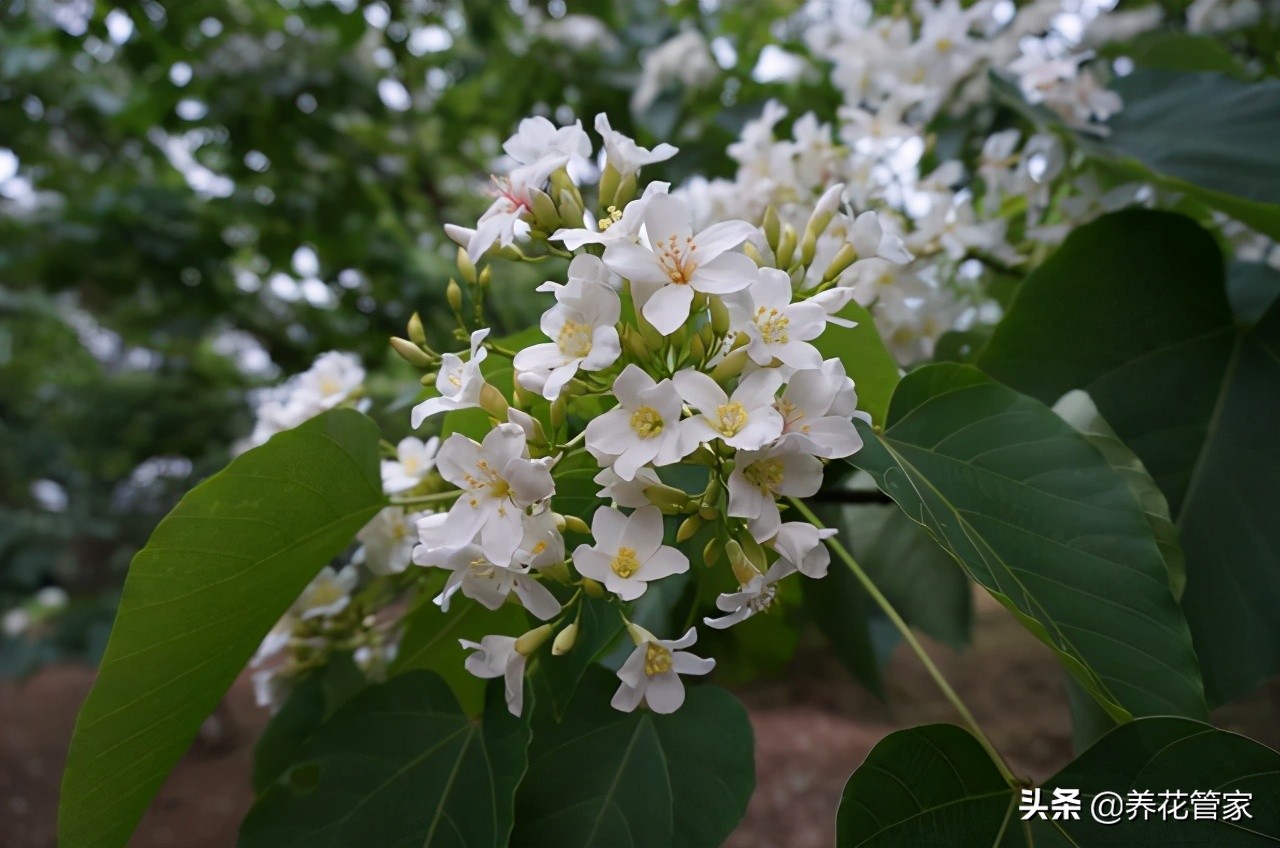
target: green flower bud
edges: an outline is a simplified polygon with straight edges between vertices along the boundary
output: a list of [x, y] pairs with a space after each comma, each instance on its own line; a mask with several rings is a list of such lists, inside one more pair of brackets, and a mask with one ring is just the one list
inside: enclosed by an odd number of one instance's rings
[[552, 654], [555, 656], [560, 656], [565, 654], [572, 650], [576, 642], [579, 627], [577, 623], [573, 622], [563, 629], [557, 635], [552, 645]]
[[407, 334], [410, 340], [416, 345], [423, 346], [427, 344], [427, 339], [422, 321], [419, 314], [415, 311], [411, 316], [407, 325]]
[[397, 354], [412, 366], [420, 368], [431, 368], [436, 364], [435, 359], [429, 356], [419, 347], [411, 341], [397, 337], [390, 337], [390, 344]]

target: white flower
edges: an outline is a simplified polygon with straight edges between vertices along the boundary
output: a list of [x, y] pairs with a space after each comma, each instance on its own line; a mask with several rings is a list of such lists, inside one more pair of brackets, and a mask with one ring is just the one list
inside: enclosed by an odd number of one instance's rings
[[595, 120], [595, 128], [602, 138], [606, 152], [607, 162], [624, 178], [637, 172], [643, 166], [668, 160], [678, 152], [678, 148], [666, 143], [661, 143], [651, 151], [639, 145], [631, 138], [612, 129], [608, 117], [605, 113], [599, 113]]
[[597, 223], [597, 229], [577, 228], [559, 229], [550, 236], [551, 240], [561, 241], [570, 251], [577, 250], [587, 244], [598, 244], [607, 245], [615, 241], [636, 242], [644, 222], [644, 211], [653, 197], [668, 194], [669, 184], [664, 182], [652, 182], [647, 185], [641, 197], [629, 202], [621, 212], [611, 206], [612, 214], [608, 217], [600, 219]]
[[339, 352], [330, 352], [319, 355], [309, 370], [298, 376], [297, 392], [306, 395], [319, 410], [332, 408], [347, 400], [361, 388], [365, 375], [357, 357], [352, 354]]
[[490, 610], [499, 608], [513, 591], [528, 611], [544, 621], [559, 613], [561, 605], [547, 588], [530, 576], [527, 567], [498, 565], [487, 558], [478, 544], [468, 544], [458, 548], [426, 549], [420, 546], [415, 552], [415, 562], [420, 565], [440, 567], [451, 572], [441, 592], [434, 600], [444, 613], [448, 611], [451, 598], [460, 590], [464, 596], [471, 598]]
[[475, 229], [470, 231], [465, 248], [470, 257], [477, 260], [496, 243], [501, 247], [510, 247], [517, 237], [526, 235], [530, 228], [525, 218], [532, 208], [531, 191], [542, 187], [550, 176], [559, 166], [553, 158], [514, 169], [506, 179], [494, 178], [497, 196], [492, 204], [479, 218]]
[[427, 399], [413, 408], [411, 416], [411, 425], [416, 430], [429, 417], [438, 413], [479, 406], [480, 393], [485, 383], [480, 367], [487, 355], [487, 350], [481, 346], [489, 331], [488, 327], [471, 333], [469, 358], [465, 361], [454, 353], [444, 353], [441, 358], [441, 365], [436, 381], [436, 388], [441, 397]]
[[692, 627], [678, 640], [662, 640], [634, 625], [634, 629], [641, 632], [643, 638], [617, 672], [621, 685], [610, 704], [619, 711], [632, 712], [643, 700], [654, 713], [665, 714], [673, 712], [683, 704], [685, 691], [679, 674], [702, 675], [709, 673], [715, 666], [715, 660], [699, 657], [681, 650], [694, 645], [697, 631]]
[[450, 510], [444, 528], [444, 546], [457, 547], [470, 542], [479, 533], [481, 547], [490, 561], [502, 564], [510, 562], [523, 537], [523, 516], [528, 507], [551, 496], [554, 491], [548, 460], [532, 460], [524, 457], [526, 445], [524, 432], [519, 425], [507, 423], [495, 426], [480, 445], [460, 434], [454, 433], [442, 445], [437, 458], [437, 467], [442, 477], [462, 489], [461, 495]]
[[758, 230], [746, 221], [728, 221], [712, 225], [694, 235], [690, 207], [683, 201], [670, 195], [655, 195], [644, 210], [645, 245], [619, 240], [609, 243], [603, 258], [610, 269], [633, 282], [633, 293], [644, 317], [663, 335], [670, 335], [688, 319], [694, 293], [723, 294], [744, 289], [756, 278], [756, 264], [743, 254], [730, 252]]
[[612, 386], [620, 405], [589, 422], [586, 428], [586, 444], [601, 456], [612, 457], [611, 467], [624, 480], [632, 480], [640, 466], [651, 463], [658, 467], [679, 461], [696, 447], [697, 442], [680, 420], [682, 402], [673, 384], [668, 380], [657, 383], [639, 367], [629, 363]]
[[782, 376], [777, 369], [761, 369], [744, 376], [730, 397], [710, 376], [691, 369], [685, 369], [675, 374], [672, 380], [681, 397], [700, 413], [684, 425], [703, 443], [718, 438], [736, 449], [757, 450], [782, 435], [783, 418], [774, 407], [775, 396], [782, 383]]
[[633, 113], [641, 113], [647, 110], [664, 90], [673, 83], [680, 82], [688, 89], [695, 90], [703, 87], [715, 79], [719, 71], [705, 37], [695, 30], [687, 30], [676, 35], [646, 53], [643, 60], [641, 78], [632, 95], [630, 105]]
[[906, 248], [902, 239], [890, 232], [886, 231], [878, 214], [873, 211], [865, 211], [855, 218], [849, 230], [849, 241], [860, 259], [876, 257], [897, 264], [909, 263], [913, 257]]
[[811, 300], [792, 303], [792, 288], [789, 275], [777, 269], [765, 268], [759, 270], [757, 278], [749, 288], [724, 299], [734, 326], [748, 336], [747, 354], [757, 365], [768, 366], [776, 359], [791, 368], [815, 368], [822, 362], [821, 354], [808, 342], [819, 337], [826, 328], [828, 315], [822, 303]]
[[685, 555], [673, 547], [662, 545], [663, 523], [660, 511], [654, 505], [636, 509], [629, 517], [610, 507], [598, 507], [592, 519], [592, 533], [596, 540], [596, 545], [581, 544], [573, 553], [574, 563], [581, 575], [604, 583], [607, 589], [626, 601], [634, 600], [644, 594], [648, 582], [687, 571], [690, 563]]
[[[842, 363], [837, 359], [824, 363], [824, 368], [798, 370], [789, 380], [776, 406], [783, 419], [782, 443], [792, 445], [803, 452], [827, 459], [847, 457], [861, 449], [863, 441], [851, 419], [853, 410], [846, 414], [843, 409], [850, 405], [848, 395], [853, 392], [853, 382], [845, 375]], [[841, 412], [832, 412], [837, 400], [841, 401]], [[851, 402], [856, 406], [856, 393]]]
[[[622, 351], [616, 326], [621, 308], [617, 294], [607, 286], [579, 278], [570, 277], [571, 285], [559, 287], [556, 293], [558, 303], [543, 314], [540, 324], [541, 331], [554, 341], [528, 347], [518, 352], [513, 361], [520, 387], [541, 393], [548, 400], [556, 400], [564, 386], [574, 377], [578, 370], [599, 371], [616, 361]], [[584, 255], [578, 259], [595, 259]]]
[[644, 490], [651, 486], [662, 485], [662, 481], [650, 467], [640, 467], [631, 480], [624, 480], [611, 468], [603, 468], [592, 480], [602, 487], [598, 494], [601, 499], [612, 500], [617, 507], [638, 508], [650, 505], [650, 501], [645, 497]]
[[756, 451], [739, 451], [736, 456], [734, 469], [728, 480], [728, 515], [748, 519], [748, 525], [756, 541], [763, 541], [775, 535], [781, 522], [777, 499], [781, 495], [803, 498], [813, 496], [821, 486], [823, 473], [821, 462], [813, 456], [802, 452], [790, 445], [781, 444]]
[[794, 564], [780, 557], [763, 575], [758, 572], [737, 592], [720, 594], [716, 601], [717, 608], [729, 614], [718, 618], [704, 618], [704, 624], [716, 629], [725, 629], [769, 608], [775, 600], [777, 591], [775, 584], [796, 570]]
[[6, 611], [0, 622], [0, 631], [7, 637], [15, 639], [20, 636], [30, 627], [32, 619], [28, 611], [20, 607], [16, 607]]
[[439, 447], [439, 438], [432, 437], [425, 441], [412, 437], [406, 437], [397, 444], [397, 460], [383, 460], [380, 465], [384, 492], [388, 494], [397, 494], [411, 489], [418, 485], [435, 468], [435, 457]]
[[504, 152], [522, 166], [535, 166], [549, 176], [552, 172], [571, 163], [582, 166], [591, 154], [591, 143], [579, 120], [566, 127], [557, 127], [545, 117], [535, 116], [522, 119], [515, 133], [503, 145]]
[[414, 514], [407, 514], [402, 507], [392, 506], [379, 511], [357, 534], [357, 540], [363, 544], [358, 559], [375, 575], [385, 575], [404, 571], [408, 565], [417, 536], [416, 527], [418, 516]]
[[551, 510], [545, 509], [525, 516], [523, 520], [523, 533], [521, 542], [513, 556], [513, 562], [534, 570], [540, 570], [565, 562], [565, 547], [563, 537], [556, 526], [555, 517]]
[[350, 603], [350, 593], [354, 588], [358, 580], [358, 573], [353, 566], [348, 565], [336, 573], [332, 567], [325, 566], [304, 590], [294, 606], [294, 610], [301, 619], [334, 616], [343, 611]]
[[806, 522], [786, 522], [781, 525], [773, 542], [773, 549], [779, 553], [779, 562], [785, 561], [795, 570], [808, 577], [818, 579], [826, 575], [830, 561], [830, 552], [823, 543], [825, 539], [836, 536], [837, 530], [829, 528], [818, 528]]
[[527, 658], [516, 650], [517, 637], [490, 635], [482, 638], [480, 644], [460, 638], [460, 646], [476, 651], [466, 658], [465, 667], [471, 674], [484, 679], [503, 677], [505, 685], [505, 699], [511, 714], [521, 715], [523, 704], [523, 681]]

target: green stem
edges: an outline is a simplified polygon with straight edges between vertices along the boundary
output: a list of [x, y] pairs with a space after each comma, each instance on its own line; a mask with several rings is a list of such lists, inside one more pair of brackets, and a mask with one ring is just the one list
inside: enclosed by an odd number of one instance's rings
[[461, 490], [454, 490], [434, 494], [396, 498], [394, 497], [390, 499], [392, 504], [397, 505], [412, 505], [430, 503], [457, 499], [461, 494]]
[[[1010, 785], [1020, 785], [1018, 781], [978, 724], [970, 711], [934, 663], [907, 624], [836, 536], [826, 540], [831, 550], [846, 564], [873, 599], [899, 631], [907, 643], [917, 655], [933, 680], [992, 759]], [[816, 527], [824, 527], [821, 521], [799, 498], [787, 498], [792, 506], [811, 523]]]

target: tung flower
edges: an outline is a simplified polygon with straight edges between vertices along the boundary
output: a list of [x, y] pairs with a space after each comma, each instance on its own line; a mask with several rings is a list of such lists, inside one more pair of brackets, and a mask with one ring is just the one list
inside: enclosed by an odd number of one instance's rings
[[696, 447], [697, 441], [681, 421], [681, 400], [673, 384], [666, 380], [658, 383], [636, 365], [630, 363], [614, 382], [614, 391], [619, 401], [618, 406], [589, 422], [586, 428], [586, 444], [602, 457], [613, 457], [612, 468], [623, 480], [633, 480], [640, 466], [650, 463], [660, 466], [679, 461]]
[[705, 675], [715, 667], [715, 660], [698, 657], [681, 649], [691, 647], [696, 641], [696, 630], [692, 627], [678, 640], [661, 640], [633, 624], [631, 630], [639, 632], [640, 638], [632, 653], [617, 672], [621, 685], [611, 701], [612, 706], [620, 711], [632, 712], [643, 700], [654, 713], [665, 714], [673, 712], [682, 705], [685, 697], [684, 685], [679, 675]]
[[760, 369], [742, 378], [731, 397], [708, 375], [688, 368], [675, 374], [672, 379], [682, 398], [700, 413], [684, 425], [703, 443], [718, 438], [734, 448], [749, 450], [759, 449], [782, 434], [783, 418], [774, 407], [775, 395], [783, 380], [777, 369]]
[[596, 510], [592, 523], [592, 533], [596, 540], [596, 545], [580, 545], [573, 553], [574, 564], [583, 576], [599, 581], [625, 601], [635, 600], [646, 591], [648, 582], [689, 570], [689, 561], [685, 555], [673, 547], [662, 545], [663, 525], [661, 513], [654, 505], [636, 509], [629, 517], [610, 507], [601, 507]]
[[454, 353], [443, 353], [440, 369], [435, 384], [440, 397], [427, 399], [413, 408], [411, 416], [411, 425], [416, 430], [429, 417], [438, 413], [479, 406], [481, 392], [485, 382], [479, 367], [488, 354], [481, 344], [490, 331], [486, 328], [472, 332], [470, 339], [470, 355], [466, 361]]

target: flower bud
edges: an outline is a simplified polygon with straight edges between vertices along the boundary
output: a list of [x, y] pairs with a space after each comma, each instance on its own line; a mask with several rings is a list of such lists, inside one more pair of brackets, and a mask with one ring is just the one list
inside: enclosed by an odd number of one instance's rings
[[644, 488], [643, 493], [649, 502], [667, 514], [674, 514], [685, 511], [691, 505], [691, 499], [687, 493], [679, 489], [662, 484], [654, 484]]
[[781, 222], [777, 213], [774, 207], [771, 205], [766, 208], [763, 219], [763, 230], [769, 247], [776, 252], [778, 246], [781, 233]]
[[680, 525], [677, 531], [676, 538], [677, 542], [683, 542], [688, 540], [694, 536], [704, 526], [705, 522], [698, 514], [694, 514], [685, 519]]
[[690, 341], [690, 354], [699, 364], [705, 360], [706, 352], [706, 345], [702, 339], [702, 332], [694, 335]]
[[749, 258], [759, 267], [766, 267], [767, 262], [755, 245], [750, 242], [743, 243], [743, 252]]
[[664, 341], [664, 336], [655, 329], [642, 315], [637, 309], [637, 324], [639, 328], [641, 336], [648, 350], [652, 351], [656, 351], [662, 348]]
[[506, 399], [498, 389], [487, 382], [481, 389], [479, 401], [481, 408], [494, 418], [504, 422], [507, 418], [509, 405]]
[[556, 400], [552, 401], [549, 408], [549, 421], [553, 429], [557, 430], [564, 425], [566, 418], [567, 397], [563, 392], [557, 396]]
[[845, 242], [839, 249], [823, 273], [822, 281], [829, 281], [835, 279], [859, 258], [857, 252], [851, 244]]
[[479, 272], [478, 281], [479, 286], [483, 288], [488, 286], [490, 283], [492, 275], [492, 270], [491, 266], [487, 266]]
[[575, 645], [579, 627], [577, 622], [573, 622], [559, 632], [555, 638], [552, 645], [552, 654], [555, 656], [560, 656], [569, 652]]
[[584, 592], [589, 596], [595, 598], [601, 598], [604, 594], [604, 588], [602, 584], [590, 578], [583, 577], [581, 586]]
[[460, 275], [465, 282], [473, 284], [477, 282], [477, 277], [475, 264], [464, 248], [460, 247], [457, 252], [456, 262]]
[[737, 540], [730, 540], [725, 546], [725, 551], [728, 557], [734, 575], [740, 586], [745, 586], [760, 573], [745, 555], [740, 544]]
[[565, 517], [565, 528], [567, 531], [590, 536], [591, 532], [590, 528], [584, 520], [579, 516], [569, 515]]
[[745, 366], [747, 358], [747, 347], [738, 347], [717, 364], [711, 373], [712, 379], [722, 384], [740, 374]]
[[390, 344], [397, 354], [412, 366], [420, 368], [432, 368], [435, 364], [435, 360], [429, 356], [413, 342], [399, 337], [390, 337]]
[[421, 377], [420, 382], [425, 387], [429, 387], [434, 386], [438, 378], [438, 372], [428, 372]]
[[517, 653], [523, 656], [529, 656], [533, 653], [545, 642], [552, 632], [552, 625], [544, 624], [521, 635], [515, 642], [514, 649]]
[[807, 232], [806, 233], [800, 247], [800, 267], [807, 267], [813, 260], [816, 253], [816, 242], [817, 236]]
[[581, 226], [584, 219], [585, 210], [580, 193], [575, 189], [574, 191], [562, 190], [559, 195], [558, 212], [561, 219], [566, 226], [577, 227]]
[[462, 292], [460, 287], [456, 280], [450, 279], [449, 283], [446, 289], [446, 300], [452, 310], [456, 313], [461, 311], [462, 305]]
[[610, 163], [606, 162], [599, 181], [598, 190], [599, 207], [606, 211], [610, 205], [615, 205], [613, 199], [617, 192], [621, 178], [616, 168]]
[[528, 409], [532, 403], [536, 401], [539, 395], [532, 393], [520, 386], [518, 381], [514, 381], [512, 399], [513, 405], [522, 409]]
[[547, 194], [537, 189], [530, 189], [528, 193], [531, 203], [531, 207], [537, 228], [550, 232], [559, 228], [562, 222], [554, 203]]
[[636, 646], [649, 642], [658, 642], [657, 637], [643, 627], [628, 620], [626, 626], [628, 633]]
[[563, 191], [568, 190], [577, 192], [577, 188], [573, 181], [569, 175], [566, 167], [561, 167], [551, 174], [549, 181], [553, 196], [558, 196]]
[[775, 252], [775, 258], [777, 267], [784, 270], [790, 267], [794, 255], [797, 242], [797, 236], [795, 230], [789, 225], [785, 225], [780, 239], [779, 246]]
[[711, 319], [710, 325], [715, 336], [722, 337], [728, 333], [731, 321], [729, 312], [722, 299], [717, 296], [713, 296], [708, 299]]
[[712, 537], [704, 547], [702, 553], [703, 562], [708, 567], [712, 567], [718, 562], [723, 550], [718, 537]]
[[635, 198], [637, 189], [637, 177], [634, 172], [621, 179], [616, 192], [614, 195], [610, 204], [622, 209], [632, 200]]
[[416, 345], [422, 346], [426, 345], [427, 341], [424, 327], [419, 314], [416, 310], [411, 316], [407, 324], [407, 334], [410, 340]]
[[641, 360], [647, 359], [650, 353], [641, 334], [629, 324], [623, 324], [621, 331], [621, 342], [631, 356]]

